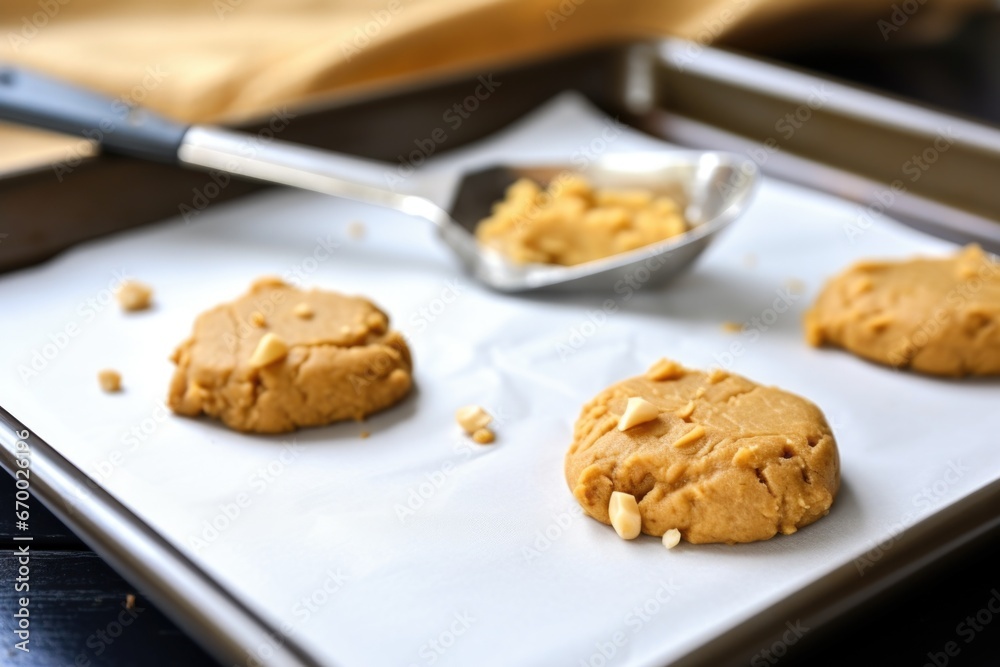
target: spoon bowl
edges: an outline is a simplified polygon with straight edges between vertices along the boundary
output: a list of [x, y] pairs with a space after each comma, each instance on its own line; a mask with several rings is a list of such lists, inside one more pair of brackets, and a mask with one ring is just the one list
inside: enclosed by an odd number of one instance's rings
[[[565, 164], [507, 165], [483, 169], [463, 175], [448, 211], [419, 194], [398, 193], [385, 185], [387, 165], [277, 140], [261, 143], [252, 135], [211, 126], [181, 124], [141, 108], [124, 105], [117, 100], [21, 68], [0, 65], [0, 119], [97, 139], [101, 149], [134, 157], [212, 171], [334, 195], [392, 209], [431, 221], [471, 275], [495, 290], [514, 293], [540, 289], [579, 290], [614, 289], [621, 284], [662, 285], [692, 263], [719, 231], [739, 216], [749, 204], [758, 180], [757, 166], [746, 157], [729, 153], [675, 150], [605, 155], [577, 169]], [[671, 197], [681, 205], [688, 228], [683, 234], [637, 249], [577, 265], [518, 264], [476, 241], [475, 227], [490, 214], [494, 203], [504, 198], [506, 188], [518, 178], [528, 178], [545, 185], [566, 172], [580, 174], [596, 188], [643, 189]]]
[[[467, 270], [481, 281], [500, 291], [511, 292], [535, 290], [591, 290], [612, 289], [621, 284], [655, 287], [667, 283], [688, 267], [702, 252], [719, 232], [742, 214], [751, 202], [759, 180], [757, 167], [750, 159], [733, 153], [672, 150], [671, 151], [610, 154], [592, 161], [583, 170], [563, 164], [507, 165], [492, 167], [469, 173], [462, 178], [448, 212], [450, 224], [441, 227], [442, 236], [462, 260]], [[594, 188], [641, 189], [669, 197], [678, 202], [688, 228], [684, 233], [634, 250], [571, 266], [532, 263], [517, 264], [496, 251], [476, 242], [474, 236], [477, 225], [492, 212], [493, 203], [502, 199], [508, 186], [520, 178], [530, 179], [544, 186], [567, 173], [582, 175]]]

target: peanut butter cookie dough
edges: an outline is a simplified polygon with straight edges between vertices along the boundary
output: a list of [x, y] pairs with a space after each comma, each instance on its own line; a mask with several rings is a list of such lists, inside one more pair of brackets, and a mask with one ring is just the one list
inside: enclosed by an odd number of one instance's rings
[[946, 376], [1000, 375], [1000, 265], [975, 245], [969, 245], [951, 258], [921, 258], [892, 262], [869, 261], [857, 263], [829, 281], [804, 319], [806, 339], [815, 347], [827, 344], [843, 348], [863, 358], [897, 368], [908, 368], [923, 373]]
[[807, 399], [718, 370], [708, 373], [687, 369], [672, 361], [661, 360], [642, 376], [634, 377], [607, 388], [585, 405], [574, 429], [574, 440], [565, 458], [565, 473], [570, 489], [587, 514], [604, 523], [610, 523], [609, 508], [614, 491], [629, 494], [637, 499], [643, 533], [659, 537], [674, 529], [689, 543], [742, 543], [768, 539], [778, 533], [789, 534], [827, 515], [840, 485], [839, 455], [834, 437], [821, 411]]
[[177, 366], [169, 389], [168, 404], [176, 413], [189, 416], [204, 414], [220, 419], [233, 430], [274, 434], [349, 419], [358, 419], [399, 402], [412, 387], [410, 350], [400, 333], [389, 329], [388, 317], [368, 300], [317, 289], [301, 290], [273, 277], [256, 281], [245, 295], [202, 313], [195, 321], [192, 335], [177, 348], [171, 359]]
[[593, 189], [586, 180], [576, 175], [567, 175], [557, 179], [544, 190], [530, 179], [520, 179], [508, 188], [505, 199], [495, 204], [492, 215], [477, 225], [476, 234], [479, 243], [495, 249], [516, 263], [538, 263], [574, 265], [629, 251], [684, 233], [688, 227], [676, 201], [646, 190]]

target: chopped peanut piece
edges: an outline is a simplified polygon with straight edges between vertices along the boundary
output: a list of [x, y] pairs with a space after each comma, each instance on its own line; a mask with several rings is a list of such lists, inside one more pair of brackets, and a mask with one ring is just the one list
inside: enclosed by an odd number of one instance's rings
[[640, 397], [630, 397], [624, 413], [619, 420], [617, 427], [619, 431], [624, 431], [637, 425], [655, 420], [659, 414], [659, 408]]
[[678, 545], [682, 536], [678, 529], [669, 529], [662, 535], [662, 545], [668, 549], [671, 549]]
[[311, 319], [315, 313], [309, 303], [301, 302], [294, 307], [293, 311], [294, 315], [302, 319]]
[[471, 435], [474, 441], [479, 444], [489, 444], [495, 441], [495, 434], [489, 428], [479, 428]]
[[284, 340], [273, 333], [267, 333], [260, 340], [254, 352], [249, 361], [250, 367], [259, 368], [275, 362], [286, 357], [288, 351], [288, 347]]
[[99, 383], [103, 391], [110, 393], [121, 391], [121, 376], [119, 372], [111, 369], [100, 370], [98, 374]]
[[676, 362], [664, 358], [656, 362], [647, 370], [646, 375], [647, 378], [654, 381], [664, 381], [676, 379], [684, 376], [686, 371], [684, 367]]
[[707, 378], [710, 384], [716, 384], [724, 380], [729, 377], [729, 373], [727, 371], [717, 367], [710, 370]]
[[261, 328], [265, 326], [266, 322], [264, 315], [261, 313], [256, 311], [251, 314], [249, 319], [252, 325], [258, 328]]
[[455, 417], [457, 422], [468, 434], [473, 435], [478, 431], [485, 428], [492, 421], [492, 417], [481, 407], [477, 405], [469, 405], [461, 408], [456, 411]]
[[135, 281], [126, 281], [119, 288], [116, 293], [117, 298], [122, 308], [127, 311], [137, 311], [149, 308], [152, 296], [152, 288], [145, 284]]
[[612, 493], [609, 505], [609, 517], [612, 525], [617, 533], [621, 538], [631, 540], [638, 536], [641, 531], [641, 517], [636, 499], [633, 495], [616, 491]]
[[365, 430], [364, 430], [359, 433], [361, 439], [366, 439], [370, 437], [370, 432]]
[[704, 427], [697, 423], [692, 429], [673, 443], [673, 447], [678, 448], [684, 447], [693, 444], [705, 436], [706, 433]]

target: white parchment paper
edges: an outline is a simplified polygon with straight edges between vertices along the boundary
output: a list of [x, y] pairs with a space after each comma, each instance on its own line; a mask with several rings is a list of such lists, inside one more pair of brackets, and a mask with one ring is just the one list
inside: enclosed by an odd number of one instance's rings
[[[995, 383], [943, 381], [878, 367], [838, 351], [813, 349], [804, 344], [800, 317], [826, 278], [857, 258], [943, 253], [953, 248], [884, 218], [850, 241], [844, 227], [857, 223], [857, 206], [780, 182], [766, 181], [749, 211], [726, 232], [689, 273], [666, 288], [555, 296], [501, 296], [469, 281], [427, 222], [311, 193], [276, 190], [210, 208], [189, 224], [178, 218], [80, 246], [49, 263], [0, 277], [0, 297], [5, 319], [0, 402], [247, 603], [334, 665], [581, 665], [663, 665], [871, 548], [875, 543], [997, 478], [1000, 386]], [[563, 459], [580, 406], [607, 384], [638, 373], [663, 355], [697, 368], [717, 365], [806, 396], [822, 407], [834, 427], [842, 456], [843, 488], [829, 516], [792, 536], [741, 546], [683, 544], [669, 552], [653, 537], [624, 542], [608, 527], [580, 515], [563, 477]], [[187, 336], [196, 313], [241, 293], [263, 273], [372, 298], [407, 335], [415, 355], [417, 391], [406, 402], [361, 424], [348, 423], [279, 437], [242, 436], [209, 421], [173, 417], [163, 408], [174, 346]], [[503, 160], [567, 156], [599, 146], [594, 137], [613, 137], [606, 150], [667, 149], [663, 143], [629, 132], [605, 131], [614, 124], [573, 97], [560, 99], [485, 144], [431, 161], [440, 197], [459, 168]], [[480, 403], [498, 416], [496, 445], [474, 446], [452, 421], [457, 406]], [[153, 284], [157, 306], [147, 313], [123, 314], [108, 291], [123, 275]], [[99, 390], [95, 373], [106, 366], [123, 372], [125, 393], [107, 396]], [[752, 322], [755, 333], [725, 333], [723, 321]], [[366, 237], [351, 238], [348, 224], [363, 220]], [[266, 656], [267, 646], [246, 647], [253, 656]], [[788, 290], [789, 280], [802, 281], [803, 294]]]

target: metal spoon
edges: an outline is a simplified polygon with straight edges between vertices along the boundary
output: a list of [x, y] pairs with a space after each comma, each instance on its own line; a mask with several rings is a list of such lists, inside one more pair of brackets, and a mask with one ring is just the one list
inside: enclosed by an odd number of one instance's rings
[[[674, 151], [605, 155], [582, 169], [565, 164], [495, 166], [463, 175], [448, 211], [422, 196], [399, 193], [378, 185], [386, 165], [277, 140], [263, 144], [247, 134], [209, 126], [179, 124], [156, 114], [24, 69], [0, 66], [0, 119], [95, 139], [105, 151], [193, 168], [224, 171], [239, 176], [329, 194], [385, 207], [430, 220], [470, 274], [497, 291], [516, 292], [540, 289], [608, 290], [623, 281], [653, 286], [667, 282], [692, 263], [718, 232], [744, 212], [758, 183], [757, 166], [746, 157], [731, 153]], [[504, 196], [506, 187], [521, 176], [546, 184], [565, 171], [581, 174], [596, 187], [641, 188], [676, 198], [683, 210], [690, 230], [681, 235], [628, 252], [573, 266], [518, 264], [477, 243], [474, 234], [477, 223], [490, 214], [492, 205]]]

